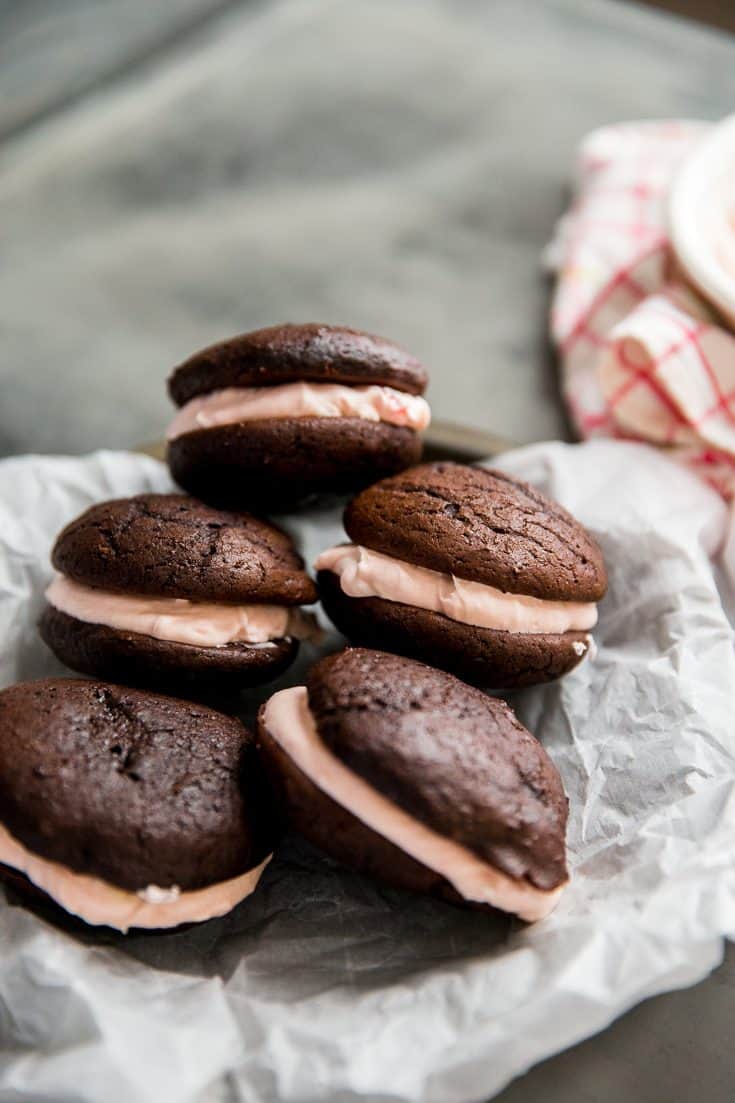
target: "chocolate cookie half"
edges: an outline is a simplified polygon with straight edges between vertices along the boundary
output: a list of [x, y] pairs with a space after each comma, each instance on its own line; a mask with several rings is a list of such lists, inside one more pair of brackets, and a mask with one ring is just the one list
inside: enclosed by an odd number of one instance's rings
[[78, 680], [52, 679], [16, 685], [0, 693], [0, 864], [22, 878], [20, 886], [41, 891], [67, 911], [92, 924], [110, 926], [124, 931], [131, 927], [165, 928], [224, 914], [253, 891], [272, 851], [273, 837], [265, 784], [252, 739], [240, 722], [202, 706], [108, 684]]
[[203, 350], [179, 366], [168, 381], [171, 397], [181, 408], [168, 430], [168, 461], [174, 478], [184, 488], [207, 502], [273, 511], [291, 505], [315, 493], [352, 491], [419, 461], [422, 447], [419, 431], [429, 425], [429, 408], [422, 396], [427, 383], [426, 371], [414, 357], [388, 340], [348, 328], [311, 324], [285, 324], [242, 335]]
[[567, 802], [558, 772], [540, 744], [524, 729], [506, 704], [424, 664], [377, 651], [350, 649], [320, 661], [310, 670], [306, 685], [277, 692], [260, 710], [258, 745], [275, 791], [292, 826], [326, 852], [346, 864], [402, 888], [435, 894], [472, 905], [489, 905], [532, 922], [550, 913], [568, 879], [565, 852]]
[[47, 605], [39, 624], [42, 637], [60, 659], [74, 670], [124, 683], [169, 690], [186, 697], [235, 693], [244, 687], [269, 681], [287, 668], [296, 656], [300, 640], [314, 633], [314, 619], [297, 607], [317, 600], [315, 588], [289, 538], [279, 529], [247, 514], [218, 511], [184, 495], [148, 494], [96, 504], [65, 528], [56, 541], [51, 560], [59, 573], [47, 590]]
[[411, 469], [362, 491], [345, 509], [344, 526], [353, 543], [329, 549], [317, 559], [319, 593], [329, 617], [351, 642], [384, 649], [424, 660], [481, 686], [508, 688], [548, 681], [568, 672], [584, 658], [592, 645], [590, 631], [597, 619], [596, 603], [605, 595], [607, 580], [602, 554], [594, 540], [570, 514], [530, 486], [500, 472], [449, 463], [437, 463]]

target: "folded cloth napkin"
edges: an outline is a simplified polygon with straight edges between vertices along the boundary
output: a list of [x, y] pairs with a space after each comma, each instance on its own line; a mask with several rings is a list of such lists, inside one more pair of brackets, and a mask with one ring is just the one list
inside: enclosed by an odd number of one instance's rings
[[551, 334], [561, 353], [563, 394], [581, 437], [612, 436], [649, 442], [670, 451], [671, 455], [701, 475], [728, 500], [735, 498], [735, 335], [688, 283], [672, 252], [667, 229], [669, 187], [681, 161], [709, 129], [708, 124], [689, 121], [657, 121], [620, 124], [599, 129], [585, 139], [580, 149], [574, 202], [559, 224], [547, 256], [558, 275], [551, 316]]

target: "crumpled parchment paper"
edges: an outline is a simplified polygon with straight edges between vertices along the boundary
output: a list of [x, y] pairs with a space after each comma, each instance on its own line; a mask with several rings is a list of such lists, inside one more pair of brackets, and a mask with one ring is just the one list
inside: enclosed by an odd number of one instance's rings
[[[552, 918], [534, 926], [474, 914], [384, 888], [343, 870], [296, 840], [287, 841], [254, 895], [229, 917], [178, 933], [123, 936], [56, 923], [0, 891], [0, 1090], [2, 1098], [92, 1103], [196, 1103], [225, 1100], [348, 1103], [352, 1100], [464, 1103], [485, 1099], [533, 1063], [593, 1033], [645, 996], [698, 981], [721, 959], [723, 934], [735, 935], [735, 669], [731, 630], [723, 611], [708, 557], [723, 538], [727, 512], [717, 496], [688, 474], [641, 446], [602, 442], [577, 446], [535, 445], [494, 462], [553, 494], [596, 533], [606, 555], [611, 580], [596, 633], [599, 655], [558, 684], [516, 693], [512, 702], [561, 769], [572, 807], [568, 837], [573, 881]], [[170, 486], [166, 470], [152, 459], [125, 453], [99, 453], [83, 459], [25, 457], [0, 463], [0, 680], [4, 683], [61, 671], [34, 633], [53, 539], [59, 527], [93, 500]], [[341, 535], [337, 508], [289, 519], [308, 559]], [[264, 695], [253, 693], [247, 711]]]

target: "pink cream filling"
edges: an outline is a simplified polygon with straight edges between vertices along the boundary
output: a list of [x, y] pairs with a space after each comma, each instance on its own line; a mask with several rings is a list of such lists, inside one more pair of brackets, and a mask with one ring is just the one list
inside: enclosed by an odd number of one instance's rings
[[463, 579], [402, 561], [357, 545], [333, 547], [321, 553], [315, 564], [316, 570], [328, 570], [338, 575], [342, 592], [354, 598], [377, 597], [442, 614], [450, 619], [477, 627], [527, 634], [559, 634], [571, 631], [587, 631], [597, 623], [596, 604], [548, 600], [502, 591], [491, 586]]
[[29, 851], [0, 824], [0, 862], [19, 871], [67, 911], [92, 925], [106, 925], [126, 933], [130, 927], [149, 928], [167, 928], [190, 922], [199, 922], [226, 914], [253, 892], [263, 871], [270, 860], [271, 854], [258, 866], [237, 877], [196, 890], [182, 892], [175, 886], [164, 888], [152, 885], [135, 892], [122, 889], [95, 877], [75, 872], [60, 864], [43, 858]]
[[271, 605], [232, 605], [192, 601], [187, 599], [146, 597], [112, 593], [84, 586], [60, 574], [52, 581], [45, 594], [52, 607], [83, 622], [104, 625], [114, 629], [133, 632], [161, 640], [204, 647], [219, 647], [238, 641], [260, 646], [285, 637], [302, 639], [313, 638], [316, 631], [314, 618], [298, 609]]
[[475, 855], [470, 850], [430, 829], [383, 796], [337, 759], [320, 739], [309, 705], [306, 687], [300, 686], [283, 690], [273, 695], [266, 705], [264, 720], [267, 731], [312, 783], [370, 828], [447, 880], [464, 899], [485, 903], [530, 922], [544, 918], [553, 910], [565, 885], [546, 891], [511, 877]]
[[352, 417], [377, 422], [383, 422], [420, 431], [426, 428], [430, 421], [430, 409], [424, 397], [403, 393], [391, 387], [375, 385], [354, 387], [337, 384], [296, 382], [272, 387], [226, 388], [192, 399], [181, 408], [168, 428], [167, 439], [172, 439], [190, 431], [255, 420], [316, 417], [323, 418]]

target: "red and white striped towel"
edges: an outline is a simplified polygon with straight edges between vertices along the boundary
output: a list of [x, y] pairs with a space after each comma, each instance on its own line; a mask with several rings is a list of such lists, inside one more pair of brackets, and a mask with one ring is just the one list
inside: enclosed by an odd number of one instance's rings
[[707, 123], [669, 121], [620, 124], [595, 131], [581, 145], [573, 206], [560, 223], [548, 254], [559, 275], [551, 315], [551, 333], [561, 352], [564, 395], [580, 436], [613, 436], [644, 441], [669, 449], [674, 457], [698, 472], [727, 499], [735, 498], [735, 337], [687, 284], [672, 255], [667, 230], [667, 202], [671, 181], [682, 159], [708, 130]]

